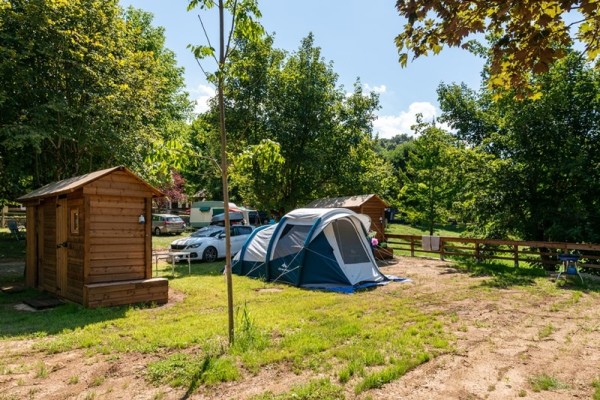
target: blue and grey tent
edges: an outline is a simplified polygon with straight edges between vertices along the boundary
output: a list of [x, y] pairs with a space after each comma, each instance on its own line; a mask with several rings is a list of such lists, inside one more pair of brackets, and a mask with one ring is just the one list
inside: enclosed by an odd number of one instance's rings
[[268, 281], [288, 283], [300, 287], [348, 292], [361, 288], [384, 284], [390, 281], [378, 268], [373, 255], [367, 232], [370, 225], [370, 217], [342, 208], [306, 208], [295, 210], [285, 215], [277, 224], [259, 228], [254, 231], [233, 261], [232, 270], [235, 274], [264, 279]]

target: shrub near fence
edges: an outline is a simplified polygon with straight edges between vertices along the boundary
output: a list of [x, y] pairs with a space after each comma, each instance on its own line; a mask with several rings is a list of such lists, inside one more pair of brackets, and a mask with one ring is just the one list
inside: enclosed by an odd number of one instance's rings
[[593, 269], [596, 273], [600, 272], [600, 244], [585, 244], [558, 242], [518, 241], [490, 239], [482, 239], [455, 237], [439, 237], [440, 243], [438, 251], [423, 250], [422, 236], [414, 235], [388, 234], [387, 239], [388, 245], [394, 248], [396, 254], [408, 254], [412, 256], [420, 255], [424, 256], [439, 255], [440, 259], [447, 257], [472, 258], [478, 261], [493, 260], [512, 260], [517, 267], [520, 262], [542, 265], [549, 270], [559, 263], [558, 254], [576, 253], [580, 256], [579, 267]]

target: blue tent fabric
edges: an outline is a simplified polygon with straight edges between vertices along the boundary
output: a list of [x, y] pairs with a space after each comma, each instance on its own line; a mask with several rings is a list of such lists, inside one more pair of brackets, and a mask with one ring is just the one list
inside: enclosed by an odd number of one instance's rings
[[313, 289], [326, 290], [348, 293], [361, 289], [390, 282], [388, 278], [380, 272], [374, 259], [367, 234], [370, 220], [367, 216], [358, 214], [346, 209], [297, 209], [285, 215], [279, 223], [255, 230], [233, 260], [232, 271], [236, 274]]
[[327, 241], [322, 231], [311, 244], [310, 249], [306, 252], [305, 259], [306, 259], [304, 273], [304, 278], [303, 282], [305, 285], [318, 284], [340, 284], [351, 285], [346, 276], [341, 272], [339, 268], [336, 268], [337, 262], [334, 257], [332, 248]]

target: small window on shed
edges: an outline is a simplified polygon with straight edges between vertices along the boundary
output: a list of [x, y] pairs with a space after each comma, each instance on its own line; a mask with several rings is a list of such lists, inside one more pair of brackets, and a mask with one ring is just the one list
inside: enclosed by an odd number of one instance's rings
[[79, 209], [77, 208], [71, 208], [70, 213], [70, 233], [73, 234], [79, 234], [80, 223], [79, 216]]

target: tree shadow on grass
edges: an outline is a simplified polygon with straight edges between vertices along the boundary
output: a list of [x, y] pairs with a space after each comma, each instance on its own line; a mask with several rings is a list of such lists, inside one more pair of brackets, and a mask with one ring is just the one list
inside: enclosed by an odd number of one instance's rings
[[548, 272], [538, 266], [515, 267], [502, 262], [477, 262], [470, 259], [461, 259], [457, 260], [456, 269], [462, 272], [468, 273], [472, 276], [485, 277], [491, 278], [483, 282], [482, 286], [494, 288], [504, 289], [517, 286], [530, 286], [535, 284], [536, 279], [543, 278], [548, 279], [552, 279], [559, 289], [589, 292], [600, 292], [600, 281], [589, 277], [585, 278], [583, 283], [576, 277], [571, 276], [558, 281], [550, 276]]
[[471, 260], [459, 260], [457, 264], [458, 269], [468, 273], [472, 276], [481, 277], [490, 277], [481, 284], [487, 287], [503, 289], [515, 286], [529, 286], [535, 284], [536, 279], [547, 276], [546, 272], [541, 268], [529, 267], [520, 267], [510, 266], [502, 263], [494, 262], [478, 262]]
[[567, 290], [589, 292], [600, 292], [600, 283], [597, 278], [587, 277], [583, 278], [583, 283], [578, 276], [567, 276], [563, 279], [555, 280], [557, 287], [563, 290]]
[[224, 267], [224, 260], [218, 260], [214, 262], [192, 261], [191, 267], [188, 267], [187, 261], [182, 261], [175, 263], [174, 273], [170, 263], [165, 265], [160, 266], [159, 277], [164, 277], [170, 280], [175, 279], [182, 279], [191, 276], [216, 276], [223, 275]]
[[88, 309], [79, 304], [65, 302], [55, 307], [37, 311], [24, 307], [24, 301], [48, 298], [48, 294], [42, 292], [35, 289], [26, 289], [16, 293], [0, 293], [0, 338], [27, 336], [43, 337], [60, 333], [69, 330], [75, 330], [90, 324], [123, 318], [130, 306]]

